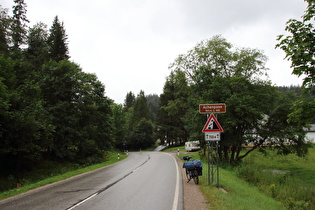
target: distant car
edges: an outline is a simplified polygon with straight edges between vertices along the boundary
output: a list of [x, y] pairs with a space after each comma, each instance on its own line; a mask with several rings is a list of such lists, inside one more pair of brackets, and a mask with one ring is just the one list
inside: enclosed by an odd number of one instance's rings
[[190, 142], [186, 142], [185, 145], [185, 150], [189, 152], [196, 151], [200, 150], [200, 142], [198, 141], [188, 141]]

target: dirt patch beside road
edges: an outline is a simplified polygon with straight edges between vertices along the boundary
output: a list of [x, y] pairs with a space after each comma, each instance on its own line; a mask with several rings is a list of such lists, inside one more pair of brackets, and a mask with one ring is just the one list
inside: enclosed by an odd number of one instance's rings
[[193, 180], [191, 180], [188, 184], [187, 181], [185, 170], [186, 169], [182, 168], [183, 162], [177, 157], [176, 153], [172, 153], [172, 154], [176, 159], [178, 165], [180, 166], [183, 178], [184, 199], [184, 209], [187, 210], [196, 210], [194, 209], [202, 210], [206, 210], [210, 209], [210, 204], [208, 203], [207, 202], [205, 198], [199, 189], [199, 186], [195, 184]]

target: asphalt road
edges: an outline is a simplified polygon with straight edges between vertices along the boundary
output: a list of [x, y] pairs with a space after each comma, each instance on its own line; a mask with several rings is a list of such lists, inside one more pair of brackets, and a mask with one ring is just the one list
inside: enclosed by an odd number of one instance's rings
[[154, 152], [141, 152], [137, 153], [130, 153], [128, 158], [110, 166], [106, 167], [53, 184], [31, 191], [15, 197], [0, 201], [0, 210], [11, 209], [59, 209], [95, 209], [122, 210], [126, 209], [130, 210], [135, 209], [165, 210], [169, 209], [176, 210], [183, 209], [183, 193], [182, 178], [180, 170], [173, 156], [166, 153]]

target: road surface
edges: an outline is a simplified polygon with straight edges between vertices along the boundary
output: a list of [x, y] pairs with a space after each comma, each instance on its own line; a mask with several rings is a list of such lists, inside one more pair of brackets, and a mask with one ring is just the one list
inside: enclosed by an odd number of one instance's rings
[[0, 201], [0, 210], [13, 209], [59, 209], [74, 209], [78, 210], [83, 209], [107, 209], [120, 210], [129, 209], [172, 210], [183, 209], [183, 193], [182, 178], [180, 170], [173, 156], [166, 153], [154, 152], [141, 152], [137, 153], [130, 153], [128, 158], [115, 164], [63, 181], [43, 187], [15, 197]]

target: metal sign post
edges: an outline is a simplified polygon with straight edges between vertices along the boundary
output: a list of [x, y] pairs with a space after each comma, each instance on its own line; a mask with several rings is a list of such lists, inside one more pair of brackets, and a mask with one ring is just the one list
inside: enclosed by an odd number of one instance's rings
[[203, 104], [199, 105], [199, 112], [202, 114], [211, 114], [208, 118], [206, 123], [203, 129], [202, 130], [205, 134], [205, 141], [207, 142], [208, 152], [208, 185], [213, 184], [215, 185], [213, 186], [219, 187], [219, 142], [221, 138], [220, 135], [222, 131], [223, 133], [223, 129], [217, 120], [213, 113], [225, 113], [226, 111], [226, 105], [224, 104]]
[[208, 146], [208, 185], [213, 184], [215, 185], [213, 186], [219, 187], [219, 163], [218, 148], [219, 146], [218, 141], [209, 141]]

